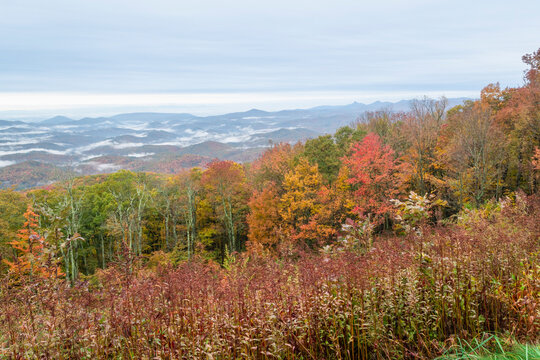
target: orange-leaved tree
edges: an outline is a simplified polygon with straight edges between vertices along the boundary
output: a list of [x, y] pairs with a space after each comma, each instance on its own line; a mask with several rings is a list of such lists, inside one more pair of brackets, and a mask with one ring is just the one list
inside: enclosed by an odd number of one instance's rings
[[280, 240], [280, 225], [281, 219], [279, 211], [280, 201], [280, 197], [276, 187], [273, 183], [268, 183], [266, 187], [260, 191], [255, 189], [248, 203], [250, 211], [247, 217], [247, 221], [249, 229], [248, 234], [248, 249], [257, 253], [262, 253], [266, 251], [271, 251], [275, 250]]
[[285, 176], [295, 165], [295, 159], [303, 150], [303, 146], [299, 143], [293, 146], [287, 143], [280, 143], [274, 145], [263, 153], [260, 157], [251, 164], [249, 171], [250, 182], [254, 188], [260, 191], [266, 187], [268, 183], [272, 183], [280, 194], [283, 190], [283, 183]]
[[9, 243], [14, 250], [15, 254], [13, 261], [2, 259], [9, 267], [9, 271], [13, 278], [18, 280], [23, 276], [28, 275], [32, 277], [46, 278], [53, 277], [59, 277], [64, 275], [59, 266], [52, 249], [43, 237], [37, 232], [38, 226], [38, 216], [33, 210], [30, 204], [24, 214], [25, 221], [23, 227], [19, 230], [17, 235], [18, 239]]

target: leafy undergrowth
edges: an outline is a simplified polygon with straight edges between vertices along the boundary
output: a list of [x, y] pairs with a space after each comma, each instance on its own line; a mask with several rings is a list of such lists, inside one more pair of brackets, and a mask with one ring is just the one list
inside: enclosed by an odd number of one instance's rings
[[[0, 354], [7, 358], [84, 359], [153, 359], [157, 358], [208, 359], [430, 359], [442, 356], [451, 359], [491, 356], [485, 352], [473, 354], [451, 352], [460, 344], [469, 344], [469, 351], [489, 334], [496, 334], [504, 352], [510, 350], [507, 339], [536, 345], [539, 341], [540, 319], [539, 209], [537, 197], [500, 204], [481, 210], [462, 213], [455, 223], [423, 230], [421, 235], [376, 239], [371, 248], [352, 251], [337, 247], [320, 254], [302, 254], [294, 251], [277, 259], [244, 255], [229, 258], [224, 267], [198, 259], [176, 265], [144, 266], [125, 260], [70, 288], [63, 280], [29, 280], [15, 286], [4, 283], [0, 289]], [[537, 348], [527, 348], [531, 359], [539, 353]], [[519, 356], [525, 350], [521, 348], [505, 356]]]

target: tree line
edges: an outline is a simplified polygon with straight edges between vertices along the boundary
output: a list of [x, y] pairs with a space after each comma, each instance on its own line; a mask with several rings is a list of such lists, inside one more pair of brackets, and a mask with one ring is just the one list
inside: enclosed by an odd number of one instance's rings
[[58, 269], [53, 272], [74, 282], [82, 275], [88, 275], [121, 258], [140, 256], [177, 262], [197, 256], [225, 263], [231, 254], [244, 251], [271, 256], [289, 256], [299, 249], [312, 250], [331, 245], [353, 233], [368, 244], [375, 233], [416, 231], [410, 220], [415, 207], [430, 207], [428, 221], [435, 223], [449, 218], [464, 208], [474, 208], [513, 192], [536, 193], [540, 183], [540, 50], [522, 57], [527, 67], [523, 86], [503, 89], [497, 84], [491, 84], [482, 89], [480, 98], [449, 109], [445, 98], [415, 100], [408, 112], [379, 111], [363, 113], [355, 122], [336, 131], [301, 143], [272, 145], [255, 161], [245, 164], [215, 160], [204, 169], [192, 168], [171, 176], [161, 174], [120, 171], [113, 174], [66, 178], [51, 186], [22, 192], [4, 190], [0, 192], [0, 272], [50, 274], [51, 262], [56, 262]]

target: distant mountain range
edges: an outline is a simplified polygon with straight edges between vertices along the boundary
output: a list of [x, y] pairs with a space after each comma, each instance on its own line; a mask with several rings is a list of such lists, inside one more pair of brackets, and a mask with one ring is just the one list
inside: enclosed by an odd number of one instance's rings
[[[63, 116], [58, 116], [39, 122], [32, 122], [0, 120], [0, 187], [14, 186], [27, 187], [48, 184], [68, 166], [81, 174], [89, 174], [110, 172], [120, 169], [173, 173], [185, 168], [204, 165], [213, 159], [228, 159], [241, 162], [253, 160], [272, 143], [301, 141], [326, 133], [331, 133], [341, 126], [348, 125], [364, 112], [385, 109], [393, 111], [407, 111], [412, 100], [403, 100], [398, 102], [375, 102], [370, 104], [354, 103], [341, 106], [320, 106], [308, 109], [285, 110], [270, 112], [254, 109], [248, 111], [203, 117], [184, 113], [133, 113], [104, 117], [73, 119]], [[449, 106], [460, 105], [466, 98], [449, 99]]]

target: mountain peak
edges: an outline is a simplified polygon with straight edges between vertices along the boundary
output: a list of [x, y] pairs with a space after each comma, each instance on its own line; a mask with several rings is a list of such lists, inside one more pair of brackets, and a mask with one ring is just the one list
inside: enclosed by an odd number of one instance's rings
[[54, 125], [61, 124], [73, 121], [74, 120], [70, 118], [65, 116], [58, 115], [48, 119], [44, 120], [40, 122], [41, 124], [50, 125]]

